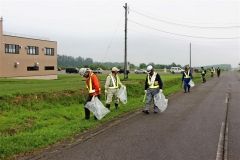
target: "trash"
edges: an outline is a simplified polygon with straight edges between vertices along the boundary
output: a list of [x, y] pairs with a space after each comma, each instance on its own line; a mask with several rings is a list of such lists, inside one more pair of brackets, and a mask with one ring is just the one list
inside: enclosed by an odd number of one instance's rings
[[167, 107], [168, 103], [168, 98], [167, 100], [162, 92], [160, 92], [154, 96], [154, 102], [155, 106], [157, 106], [161, 112], [165, 111]]
[[98, 120], [102, 119], [104, 116], [110, 112], [102, 103], [98, 98], [99, 97], [93, 97], [91, 101], [87, 102], [85, 106], [84, 107], [89, 109], [92, 113], [93, 111], [93, 113]]
[[126, 86], [121, 86], [121, 87], [118, 92], [117, 95], [117, 96], [123, 104], [126, 104], [127, 102], [127, 95]]
[[189, 85], [192, 87], [196, 86], [195, 85], [195, 83], [191, 80], [190, 79]]

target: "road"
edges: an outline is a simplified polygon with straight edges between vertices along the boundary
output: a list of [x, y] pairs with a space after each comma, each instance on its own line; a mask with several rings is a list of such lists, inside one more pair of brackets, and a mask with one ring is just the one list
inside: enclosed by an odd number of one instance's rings
[[67, 160], [212, 160], [216, 159], [218, 145], [221, 126], [225, 119], [226, 111], [226, 93], [230, 91], [230, 96], [228, 118], [229, 129], [228, 156], [230, 160], [240, 160], [240, 117], [240, 73], [232, 72], [224, 73], [220, 78], [215, 77], [211, 80], [192, 89], [191, 93], [177, 93], [169, 98], [169, 106], [165, 112], [158, 114], [151, 113], [147, 115], [140, 113], [116, 125], [111, 127], [87, 140], [78, 143], [66, 148], [40, 156], [31, 159]]

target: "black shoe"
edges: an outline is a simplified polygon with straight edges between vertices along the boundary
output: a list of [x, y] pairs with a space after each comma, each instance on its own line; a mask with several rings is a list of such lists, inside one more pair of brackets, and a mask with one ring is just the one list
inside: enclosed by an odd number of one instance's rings
[[89, 117], [85, 117], [85, 120], [89, 120], [91, 118]]
[[106, 109], [107, 107], [110, 111], [110, 104], [106, 104]]
[[118, 104], [115, 103], [115, 110], [118, 110]]
[[149, 112], [150, 111], [146, 110], [141, 111], [146, 114], [149, 114]]

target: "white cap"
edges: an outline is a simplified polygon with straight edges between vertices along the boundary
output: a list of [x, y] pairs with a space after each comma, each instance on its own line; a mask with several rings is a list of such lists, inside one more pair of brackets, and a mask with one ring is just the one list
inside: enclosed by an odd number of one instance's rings
[[82, 76], [84, 76], [87, 72], [88, 70], [89, 72], [89, 68], [82, 68], [79, 70], [79, 74]]
[[114, 72], [118, 72], [120, 70], [116, 67], [113, 67], [112, 70]]
[[147, 72], [150, 73], [151, 71], [152, 69], [153, 71], [153, 66], [152, 65], [148, 65], [147, 68]]

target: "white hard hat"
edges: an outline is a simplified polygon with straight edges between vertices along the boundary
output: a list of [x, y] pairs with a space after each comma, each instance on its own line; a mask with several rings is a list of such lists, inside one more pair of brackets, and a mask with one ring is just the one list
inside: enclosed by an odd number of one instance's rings
[[117, 72], [120, 70], [116, 67], [114, 67], [113, 66], [112, 71]]
[[87, 72], [89, 69], [90, 68], [82, 68], [79, 70], [79, 74], [82, 76], [84, 76]]
[[148, 65], [147, 68], [147, 72], [150, 73], [151, 71], [152, 69], [153, 71], [153, 66], [152, 65]]

